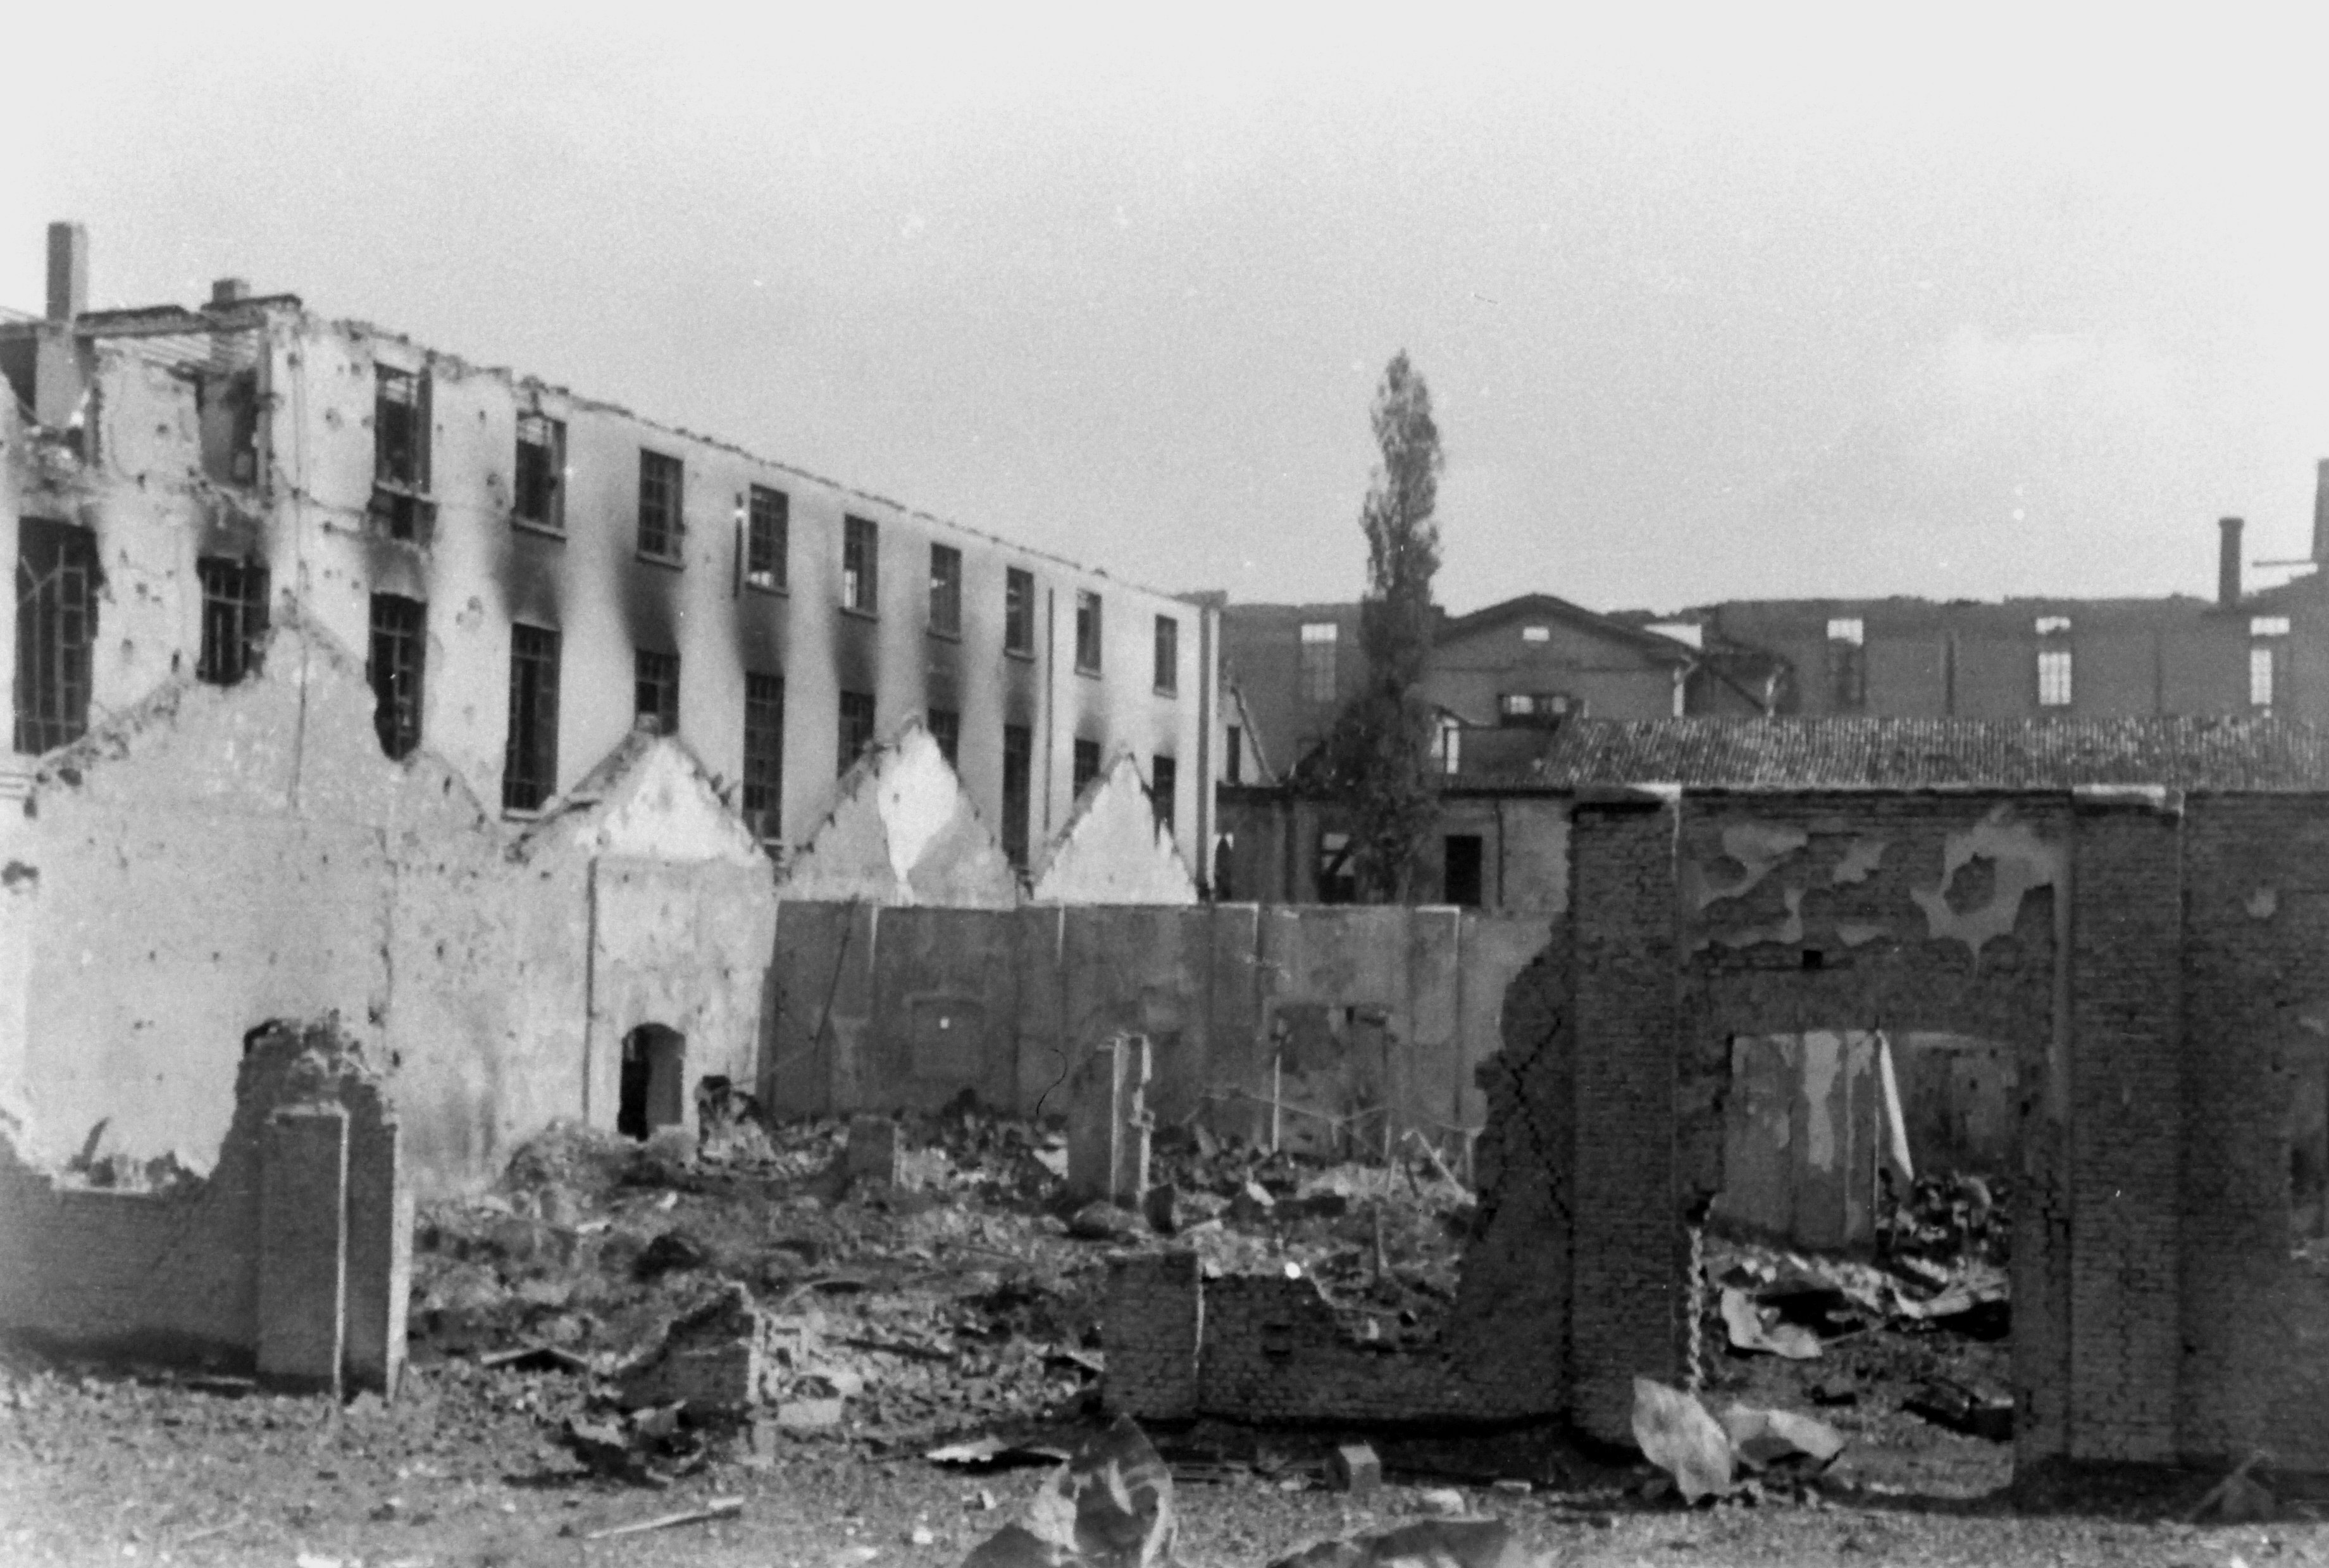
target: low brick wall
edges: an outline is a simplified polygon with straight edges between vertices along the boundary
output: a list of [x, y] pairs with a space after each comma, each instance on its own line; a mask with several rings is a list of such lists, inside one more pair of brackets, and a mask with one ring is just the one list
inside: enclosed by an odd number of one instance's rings
[[401, 1160], [400, 1129], [373, 1076], [329, 1025], [309, 1030], [278, 1029], [250, 1044], [237, 1078], [237, 1110], [212, 1175], [147, 1192], [102, 1189], [28, 1166], [10, 1138], [0, 1140], [0, 1330], [40, 1345], [92, 1356], [218, 1366], [296, 1387], [393, 1389], [403, 1362], [412, 1208]]

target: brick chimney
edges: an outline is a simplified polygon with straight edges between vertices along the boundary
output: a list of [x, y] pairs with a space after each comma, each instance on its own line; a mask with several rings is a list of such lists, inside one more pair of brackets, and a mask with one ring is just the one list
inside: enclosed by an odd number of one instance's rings
[[47, 264], [47, 318], [52, 322], [70, 322], [87, 311], [89, 290], [89, 243], [86, 227], [79, 222], [58, 222], [49, 224]]
[[2314, 512], [2314, 526], [2311, 558], [2316, 562], [2329, 567], [2329, 458], [2317, 461], [2316, 491]]
[[210, 303], [212, 307], [231, 307], [250, 298], [250, 285], [247, 279], [240, 278], [223, 278], [213, 280]]
[[2244, 521], [2237, 516], [2220, 519], [2221, 531], [2218, 597], [2220, 607], [2228, 609], [2238, 609], [2242, 598], [2242, 574], [2241, 539]]

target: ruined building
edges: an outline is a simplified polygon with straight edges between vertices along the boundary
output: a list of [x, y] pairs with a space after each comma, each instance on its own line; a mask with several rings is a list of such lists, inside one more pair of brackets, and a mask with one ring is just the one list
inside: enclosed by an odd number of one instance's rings
[[0, 367], [14, 395], [0, 409], [0, 517], [18, 564], [10, 660], [16, 755], [47, 753], [180, 674], [224, 685], [241, 677], [287, 605], [368, 663], [382, 751], [399, 759], [423, 746], [446, 760], [491, 808], [517, 819], [571, 788], [639, 723], [681, 737], [772, 848], [800, 845], [834, 802], [835, 780], [871, 741], [919, 717], [1017, 865], [1066, 823], [1081, 787], [1120, 756], [1131, 757], [1181, 845], [1210, 840], [1218, 602], [1155, 593], [511, 372], [479, 367], [380, 328], [317, 317], [291, 295], [256, 296], [227, 279], [203, 306], [90, 311], [82, 231], [52, 226], [47, 316], [0, 321]]

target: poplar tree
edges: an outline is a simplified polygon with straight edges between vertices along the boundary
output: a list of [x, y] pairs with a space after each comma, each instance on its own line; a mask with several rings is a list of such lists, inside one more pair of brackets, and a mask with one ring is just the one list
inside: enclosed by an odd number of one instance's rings
[[1343, 709], [1318, 758], [1318, 783], [1344, 802], [1352, 822], [1352, 867], [1363, 901], [1407, 902], [1438, 812], [1428, 765], [1434, 718], [1418, 693], [1434, 635], [1431, 581], [1439, 564], [1439, 532], [1436, 519], [1437, 484], [1444, 462], [1428, 388], [1402, 350], [1390, 362], [1374, 399], [1371, 420], [1381, 458], [1372, 477], [1360, 520], [1368, 543], [1368, 586], [1361, 605], [1360, 643], [1365, 666], [1364, 685]]

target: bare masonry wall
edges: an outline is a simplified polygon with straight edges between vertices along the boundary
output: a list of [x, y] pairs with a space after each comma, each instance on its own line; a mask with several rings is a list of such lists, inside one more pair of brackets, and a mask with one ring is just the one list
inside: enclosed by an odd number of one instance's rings
[[222, 1365], [294, 1387], [392, 1389], [403, 1361], [412, 1206], [402, 1165], [398, 1123], [386, 1109], [378, 1078], [328, 1025], [313, 1030], [280, 1029], [254, 1043], [236, 1076], [236, 1112], [211, 1175], [150, 1191], [103, 1190], [34, 1172], [20, 1161], [13, 1140], [0, 1138], [0, 1327], [80, 1352]]
[[759, 1079], [764, 1101], [786, 1114], [938, 1106], [967, 1089], [992, 1105], [1065, 1112], [1065, 1080], [1077, 1055], [1119, 1032], [1146, 1035], [1155, 1054], [1148, 1103], [1161, 1123], [1202, 1114], [1213, 1128], [1266, 1137], [1273, 1083], [1286, 1106], [1279, 1121], [1286, 1141], [1330, 1142], [1337, 1127], [1379, 1148], [1385, 1125], [1447, 1136], [1481, 1127], [1486, 1106], [1473, 1070], [1495, 1047], [1508, 979], [1546, 943], [1552, 921], [1432, 908], [1257, 908], [1249, 905], [1055, 907], [997, 912], [787, 902], [780, 906]]

